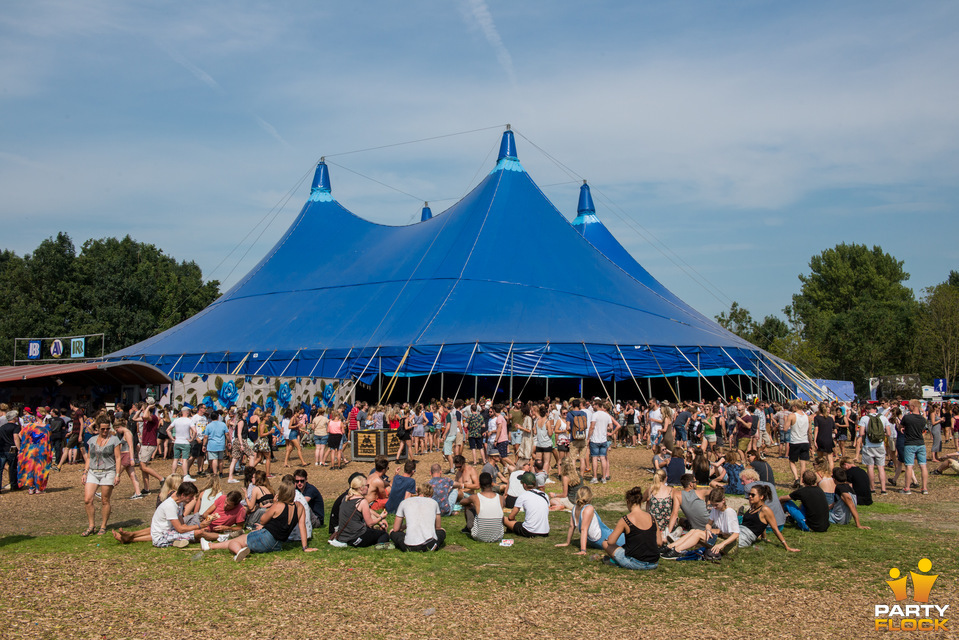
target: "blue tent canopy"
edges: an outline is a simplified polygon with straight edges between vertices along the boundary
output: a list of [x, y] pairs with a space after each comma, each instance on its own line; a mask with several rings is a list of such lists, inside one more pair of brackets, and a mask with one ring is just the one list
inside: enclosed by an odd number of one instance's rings
[[572, 226], [538, 188], [519, 162], [512, 131], [504, 132], [496, 166], [468, 195], [445, 211], [408, 226], [382, 226], [356, 216], [333, 199], [328, 166], [322, 161], [317, 167], [309, 199], [282, 238], [246, 276], [203, 311], [167, 331], [108, 356], [112, 359], [139, 359], [168, 371], [358, 378], [368, 382], [379, 373], [410, 375], [447, 372], [475, 375], [517, 375], [543, 377], [581, 377], [624, 380], [639, 377], [761, 374], [771, 381], [784, 378], [781, 362], [692, 309], [644, 270], [597, 220], [587, 185], [581, 191], [579, 215]]

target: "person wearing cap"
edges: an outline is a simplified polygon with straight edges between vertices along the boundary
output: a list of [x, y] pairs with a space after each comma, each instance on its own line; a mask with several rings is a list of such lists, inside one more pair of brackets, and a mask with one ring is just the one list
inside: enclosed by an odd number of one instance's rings
[[191, 450], [191, 444], [196, 438], [196, 430], [190, 417], [191, 411], [190, 407], [184, 405], [181, 409], [181, 415], [170, 423], [168, 431], [174, 443], [174, 453], [171, 474], [176, 473], [177, 466], [181, 464], [183, 471], [183, 480], [190, 483], [194, 480], [189, 474], [189, 462]]
[[[536, 488], [536, 480], [534, 474], [526, 472], [519, 477], [524, 490], [516, 500], [510, 514], [502, 519], [505, 527], [516, 535], [523, 537], [545, 537], [549, 535], [550, 529], [548, 517], [550, 501], [546, 494]], [[525, 517], [523, 521], [517, 521], [516, 518], [520, 510], [524, 511]]]

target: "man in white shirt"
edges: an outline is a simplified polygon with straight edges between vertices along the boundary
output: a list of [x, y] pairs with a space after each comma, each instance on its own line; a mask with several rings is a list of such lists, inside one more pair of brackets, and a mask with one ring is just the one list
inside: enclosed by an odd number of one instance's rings
[[203, 442], [205, 435], [205, 430], [209, 420], [206, 414], [207, 408], [205, 404], [199, 404], [196, 414], [192, 418], [192, 423], [195, 431], [194, 438], [191, 442], [191, 456], [188, 462], [188, 470], [196, 462], [198, 476], [202, 474], [205, 460], [203, 452]]
[[191, 444], [196, 438], [196, 432], [190, 415], [191, 411], [189, 407], [184, 406], [181, 410], [181, 416], [173, 420], [168, 428], [168, 434], [173, 441], [173, 461], [171, 474], [176, 473], [178, 464], [182, 465], [184, 481], [194, 481], [189, 474], [189, 464]]
[[517, 462], [515, 469], [510, 473], [506, 490], [505, 505], [506, 508], [513, 508], [515, 502], [524, 491], [521, 481], [521, 477], [526, 473], [531, 472], [530, 461], [521, 457]]
[[[546, 494], [536, 489], [536, 478], [531, 472], [526, 472], [519, 478], [524, 490], [516, 500], [515, 505], [509, 515], [503, 518], [504, 526], [516, 535], [523, 537], [547, 537], [550, 529], [548, 518], [550, 501]], [[524, 521], [520, 522], [516, 520], [519, 510], [524, 510], [525, 516]]]
[[607, 411], [608, 403], [595, 402], [588, 437], [593, 478], [591, 482], [595, 484], [600, 481], [597, 476], [601, 477], [601, 482], [605, 484], [609, 479], [609, 464], [607, 455], [609, 443], [608, 439], [612, 426], [615, 422]]
[[398, 506], [390, 538], [396, 548], [402, 552], [423, 552], [434, 551], [441, 547], [445, 541], [446, 533], [441, 524], [441, 514], [439, 505], [433, 498], [433, 485], [425, 482], [418, 486], [417, 495], [403, 500]]

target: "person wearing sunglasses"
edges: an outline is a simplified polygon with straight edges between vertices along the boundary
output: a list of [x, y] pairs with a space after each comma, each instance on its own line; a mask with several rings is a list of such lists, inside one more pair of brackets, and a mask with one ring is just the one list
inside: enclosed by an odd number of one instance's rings
[[760, 539], [766, 540], [766, 531], [771, 530], [788, 552], [796, 552], [800, 549], [790, 547], [778, 527], [776, 519], [771, 508], [765, 504], [772, 498], [769, 486], [753, 483], [747, 491], [748, 509], [743, 515], [738, 542], [738, 547], [746, 547], [750, 546]]

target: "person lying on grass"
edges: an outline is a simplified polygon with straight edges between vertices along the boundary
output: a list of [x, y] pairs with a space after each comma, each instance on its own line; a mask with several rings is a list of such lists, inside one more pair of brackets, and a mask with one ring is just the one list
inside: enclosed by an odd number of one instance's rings
[[181, 510], [182, 506], [194, 500], [199, 492], [193, 482], [183, 482], [177, 489], [176, 493], [162, 502], [155, 512], [150, 527], [129, 533], [121, 528], [112, 534], [118, 542], [125, 544], [136, 542], [152, 541], [153, 546], [160, 548], [173, 546], [182, 548], [199, 538], [215, 540], [220, 536], [217, 532], [203, 530], [213, 518], [191, 525], [183, 524]]
[[306, 506], [294, 501], [295, 490], [292, 476], [287, 475], [282, 478], [278, 487], [273, 505], [264, 514], [253, 532], [222, 542], [209, 542], [205, 536], [201, 543], [201, 548], [205, 551], [220, 549], [229, 549], [234, 555], [234, 560], [238, 562], [246, 558], [251, 552], [260, 553], [267, 553], [281, 550], [283, 541], [287, 540], [294, 528], [298, 528], [303, 552], [312, 552], [318, 549], [308, 547], [305, 519]]

